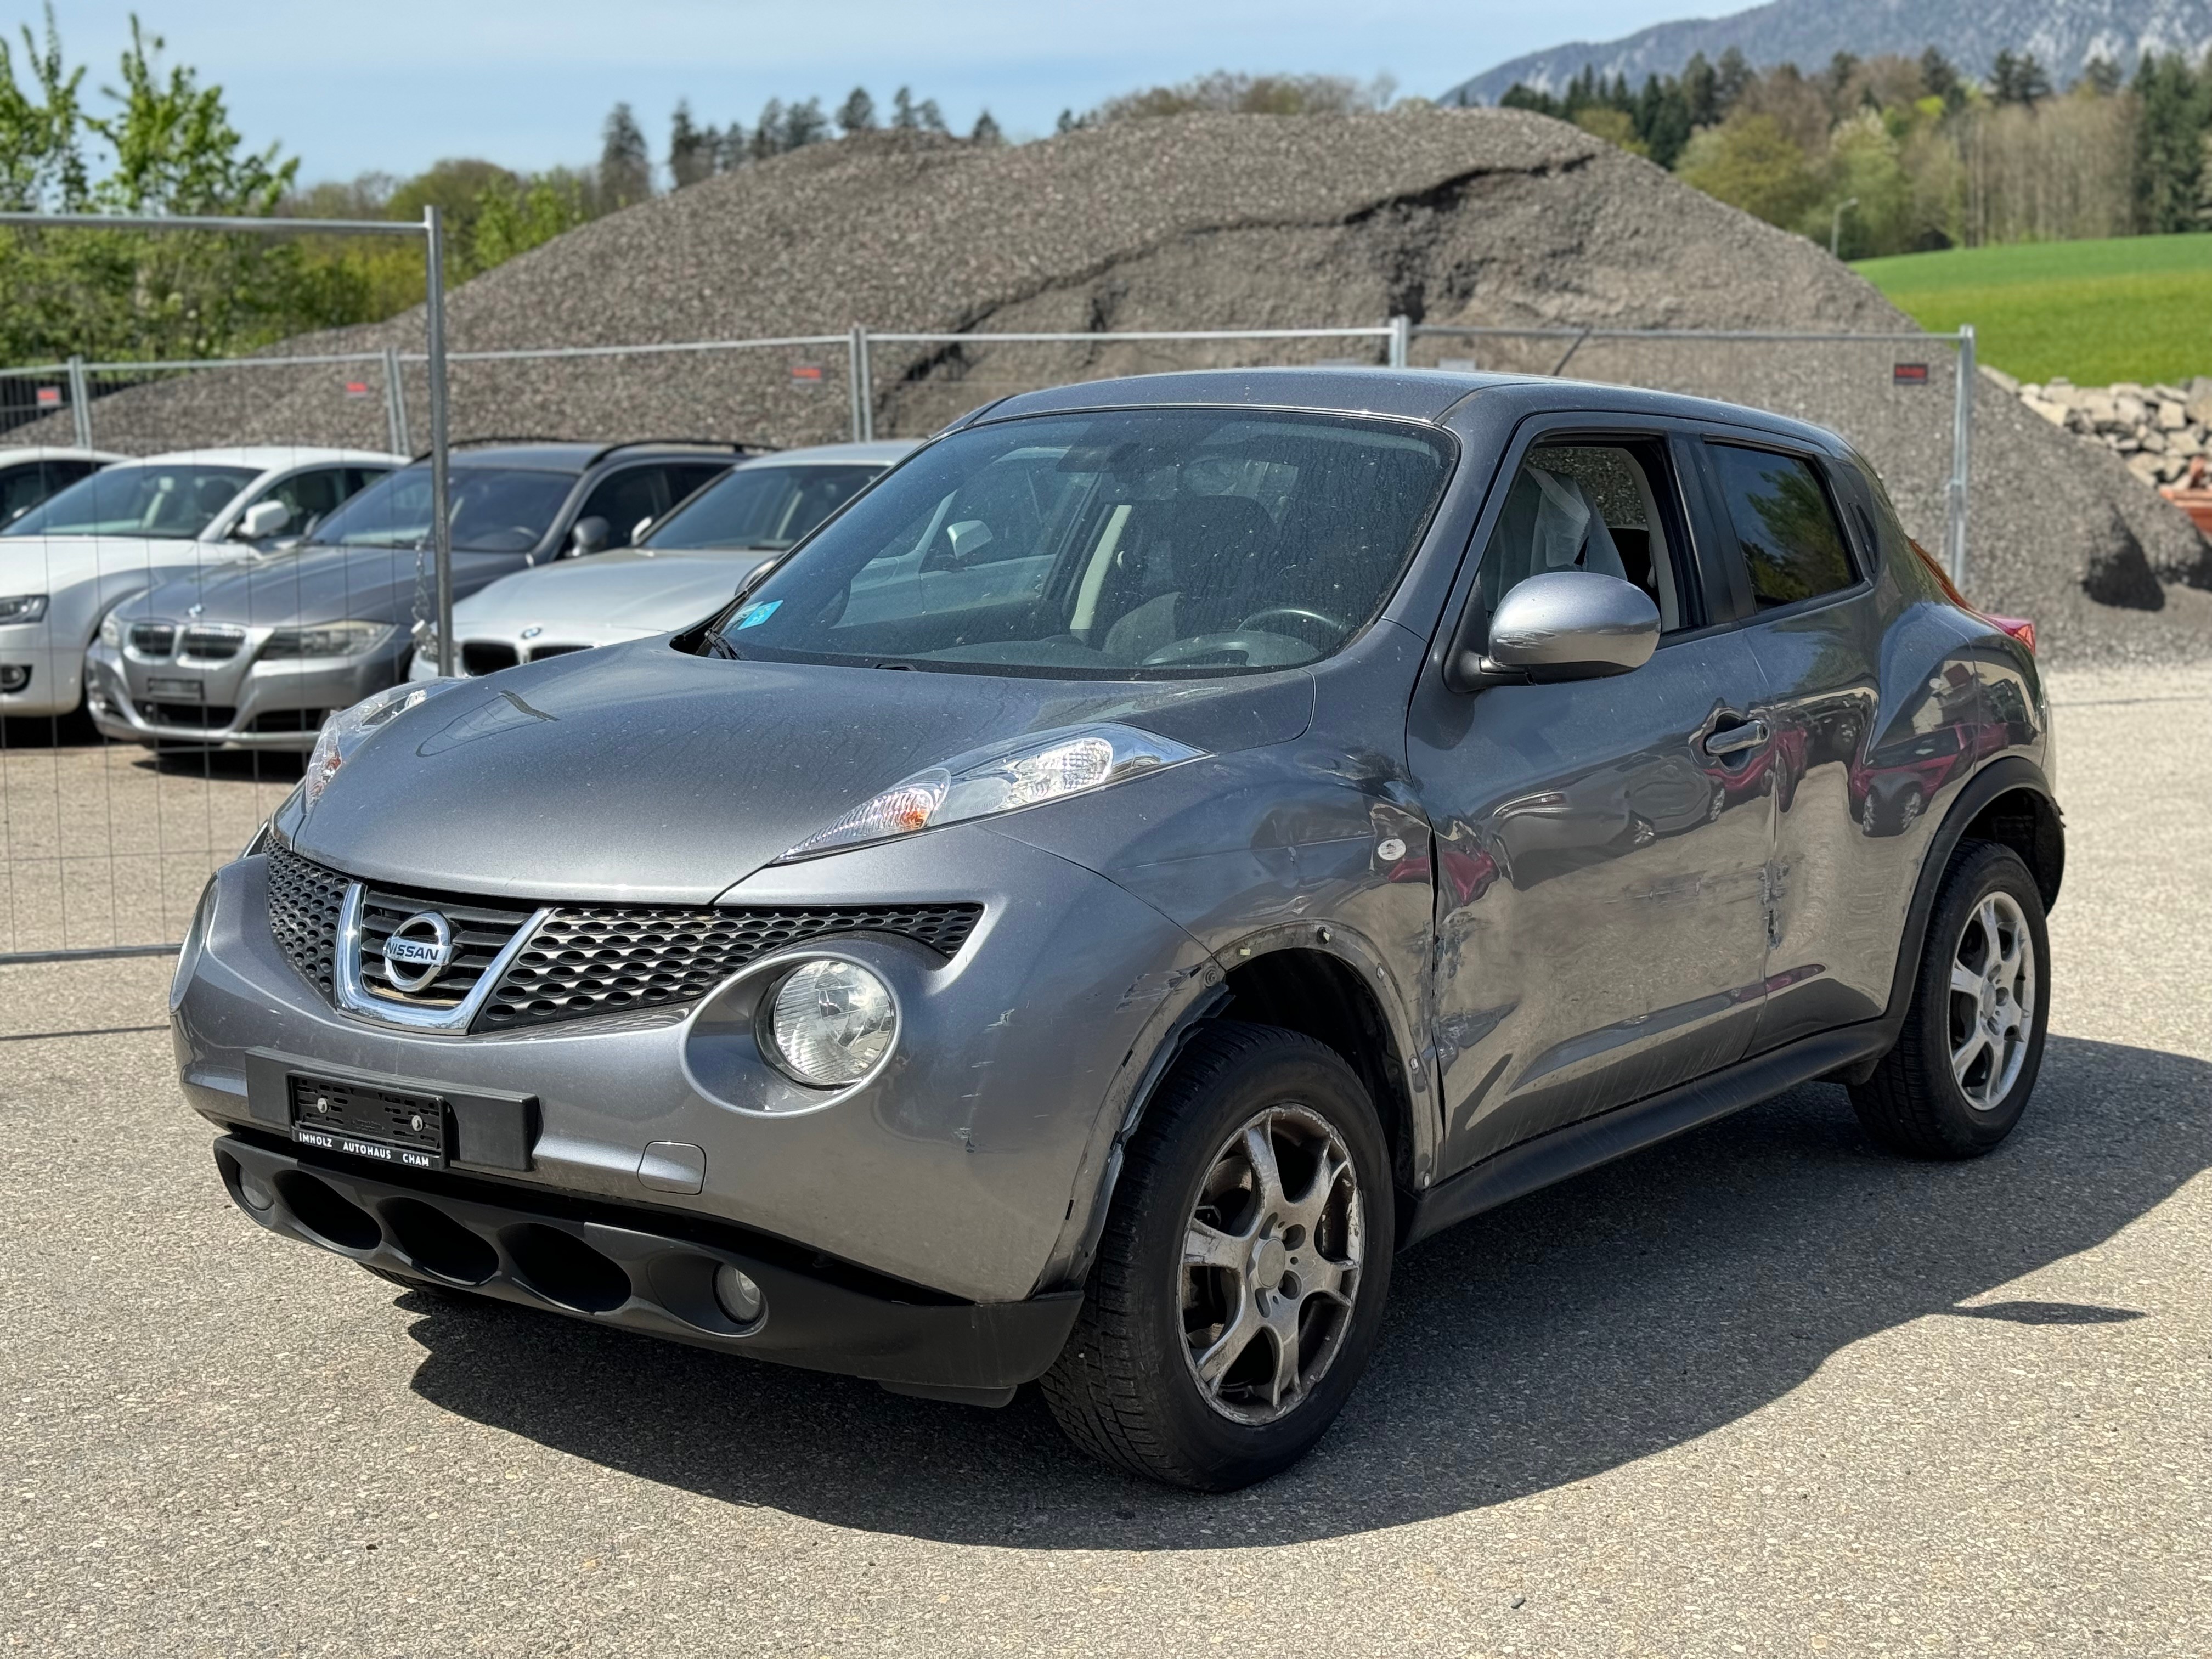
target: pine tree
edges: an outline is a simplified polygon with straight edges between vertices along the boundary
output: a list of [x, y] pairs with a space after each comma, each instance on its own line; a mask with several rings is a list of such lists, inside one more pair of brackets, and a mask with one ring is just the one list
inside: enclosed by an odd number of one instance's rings
[[784, 118], [783, 147], [786, 150], [793, 150], [823, 141], [830, 137], [830, 120], [822, 109], [819, 97], [811, 97], [803, 103], [793, 104], [787, 109]]
[[986, 107], [980, 114], [969, 136], [969, 143], [981, 146], [992, 147], [1002, 145], [1005, 140], [1000, 125]]
[[2029, 107], [2051, 96], [2052, 89], [2046, 72], [2032, 53], [2016, 55], [2008, 51], [2000, 51], [1994, 60], [1991, 80], [1991, 95], [1999, 105], [2018, 105]]
[[1964, 80], [1945, 55], [1931, 44], [1923, 52], [1919, 61], [1922, 80], [1926, 95], [1940, 98], [1948, 111], [1955, 112], [1964, 106], [1967, 94]]
[[890, 125], [894, 130], [914, 131], [919, 125], [915, 106], [908, 87], [902, 85], [896, 91], [893, 100], [893, 112]]
[[608, 207], [618, 209], [643, 200], [652, 194], [652, 166], [647, 143], [628, 102], [618, 102], [607, 118], [603, 131], [603, 148], [599, 167], [599, 186]]
[[1680, 86], [1689, 121], [1692, 128], [1712, 125], [1721, 118], [1717, 93], [1717, 76], [1702, 52], [1693, 54], [1682, 73]]
[[2194, 229], [2204, 160], [2203, 136], [2207, 126], [2207, 87], [2180, 54], [2145, 54], [2134, 82], [2138, 105], [2135, 179], [2136, 228], [2142, 233], [2160, 234]]
[[785, 114], [781, 100], [771, 98], [764, 106], [750, 141], [749, 155], [755, 161], [766, 161], [782, 152], [786, 146], [784, 140]]
[[713, 174], [719, 157], [719, 137], [711, 127], [702, 129], [695, 125], [687, 100], [679, 100], [672, 116], [667, 163], [673, 187], [680, 189]]
[[2124, 83], [2122, 72], [2118, 64], [2109, 57], [2099, 56], [2088, 61], [2085, 65], [2078, 86], [2097, 97], [2110, 97], [2117, 94]]
[[922, 131], [940, 134], [948, 133], [948, 128], [937, 101], [933, 99], [925, 99], [914, 109], [915, 125]]
[[1756, 81], [1757, 76], [1739, 48], [1732, 46], [1723, 52], [1717, 69], [1715, 89], [1715, 106], [1720, 117], [1724, 118], [1736, 103]]
[[842, 132], [848, 137], [875, 130], [877, 124], [874, 101], [864, 87], [855, 86], [836, 112], [836, 121]]

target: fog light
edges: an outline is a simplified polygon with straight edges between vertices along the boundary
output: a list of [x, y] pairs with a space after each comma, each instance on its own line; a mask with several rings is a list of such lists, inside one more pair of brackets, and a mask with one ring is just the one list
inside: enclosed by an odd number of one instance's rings
[[797, 1081], [819, 1089], [854, 1084], [873, 1070], [890, 1048], [896, 1030], [896, 1009], [889, 988], [876, 975], [854, 963], [823, 958], [806, 963], [786, 976], [775, 989], [768, 1011], [769, 1048], [780, 1066]]
[[0, 694], [19, 693], [26, 690], [31, 683], [32, 667], [27, 665], [0, 665]]
[[715, 1296], [725, 1313], [738, 1325], [750, 1327], [762, 1320], [765, 1310], [765, 1295], [757, 1283], [736, 1267], [726, 1264], [718, 1268], [714, 1283]]

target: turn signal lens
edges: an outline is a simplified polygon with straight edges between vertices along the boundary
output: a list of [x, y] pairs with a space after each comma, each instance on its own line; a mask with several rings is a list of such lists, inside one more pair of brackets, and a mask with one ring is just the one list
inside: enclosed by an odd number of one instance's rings
[[806, 963], [787, 975], [774, 991], [768, 1019], [770, 1055], [793, 1080], [817, 1089], [845, 1086], [869, 1074], [888, 1052], [896, 1031], [896, 1008], [888, 988], [870, 970], [844, 960], [822, 959]]

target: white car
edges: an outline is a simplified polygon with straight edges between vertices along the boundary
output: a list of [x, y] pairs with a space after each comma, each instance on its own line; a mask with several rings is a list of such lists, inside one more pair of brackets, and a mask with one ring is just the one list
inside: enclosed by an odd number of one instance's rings
[[[752, 576], [918, 447], [915, 441], [834, 444], [771, 454], [737, 465], [676, 506], [627, 549], [568, 557], [503, 578], [455, 606], [456, 668], [465, 675], [486, 674], [525, 662], [671, 631], [712, 614]], [[437, 676], [437, 641], [428, 628], [419, 630], [410, 679]]]
[[25, 447], [0, 449], [0, 527], [12, 522], [64, 489], [110, 465], [128, 459], [119, 454], [73, 447], [33, 446]]
[[0, 529], [0, 716], [59, 716], [76, 713], [83, 701], [83, 657], [109, 610], [137, 592], [185, 572], [255, 556], [285, 537], [296, 537], [360, 489], [405, 462], [402, 457], [368, 451], [273, 446], [195, 450], [115, 463], [71, 484]]

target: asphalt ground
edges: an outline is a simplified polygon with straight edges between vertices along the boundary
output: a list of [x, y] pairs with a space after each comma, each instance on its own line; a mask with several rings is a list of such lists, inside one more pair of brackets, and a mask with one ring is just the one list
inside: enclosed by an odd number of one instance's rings
[[2054, 1033], [2031, 1114], [2003, 1150], [1970, 1165], [1916, 1165], [1870, 1149], [1837, 1089], [1813, 1086], [1480, 1218], [1406, 1255], [1375, 1366], [1329, 1439], [1297, 1470], [1228, 1498], [1165, 1492], [1102, 1471], [1068, 1449], [1030, 1390], [1000, 1413], [896, 1398], [861, 1383], [741, 1363], [503, 1307], [430, 1300], [260, 1231], [230, 1208], [173, 1081], [158, 960], [0, 968], [0, 1395], [12, 1414], [0, 1461], [9, 1510], [0, 1622], [9, 1650], [70, 1655], [1305, 1654], [2175, 1654], [2212, 1652], [2212, 672], [2069, 676], [2058, 683], [2072, 866], [2053, 923]]

